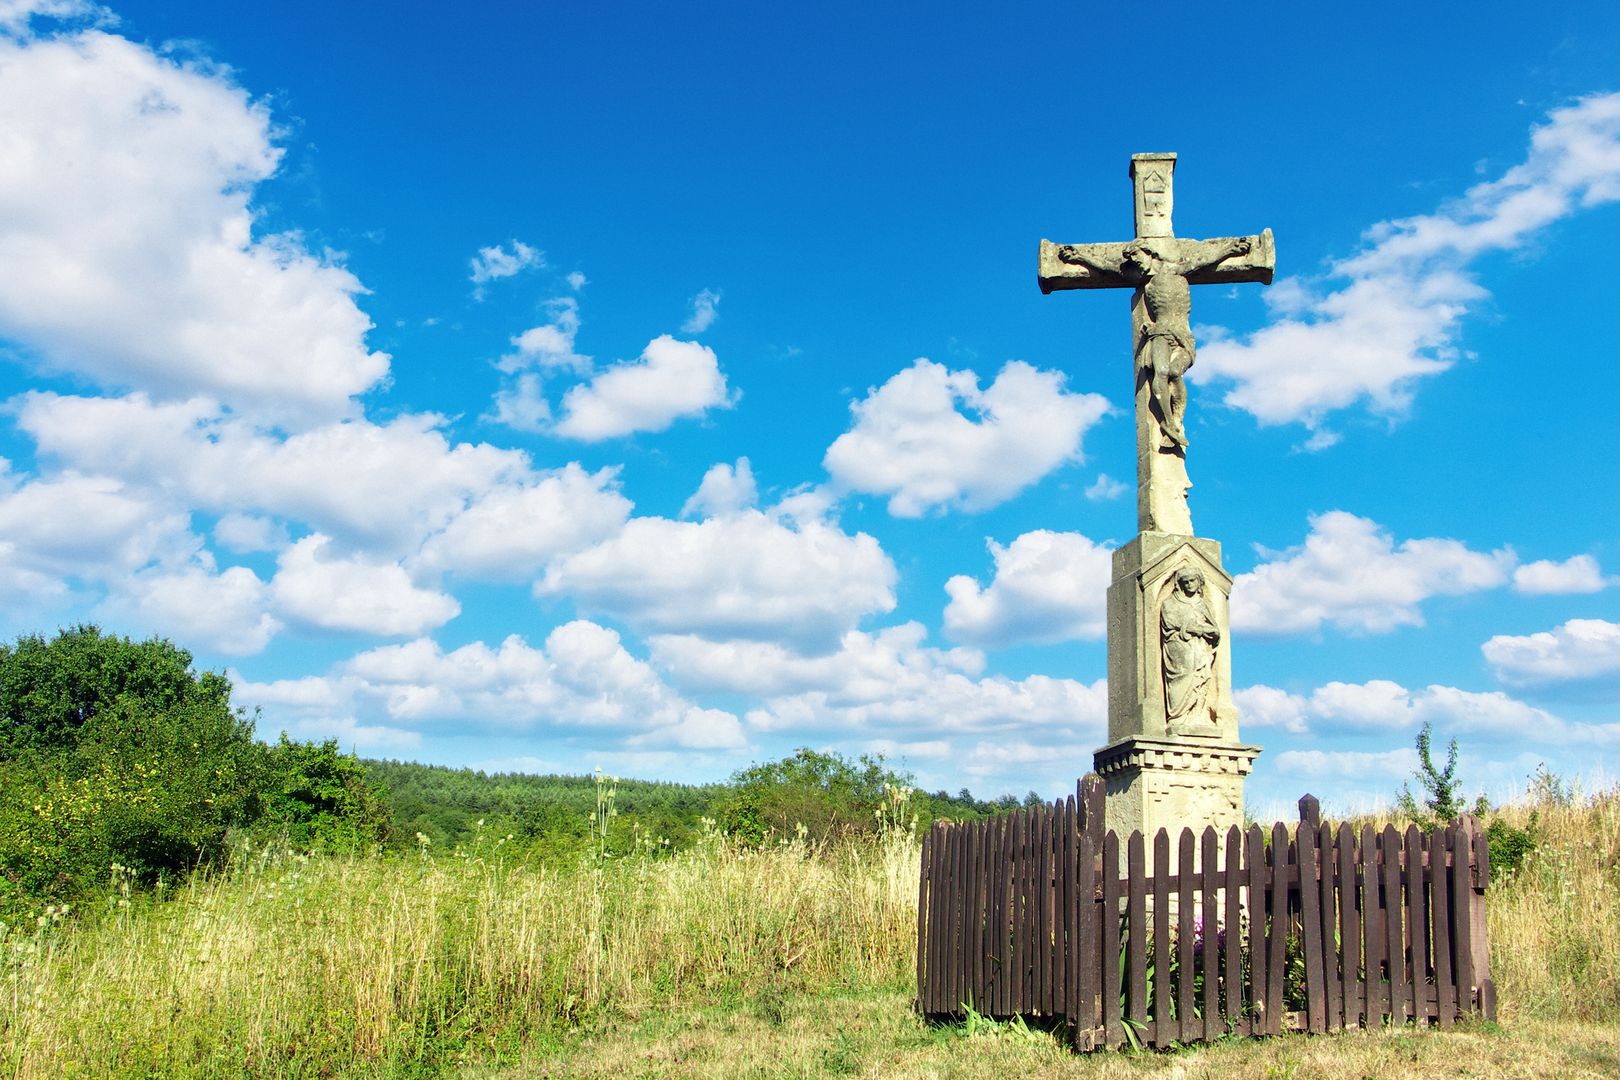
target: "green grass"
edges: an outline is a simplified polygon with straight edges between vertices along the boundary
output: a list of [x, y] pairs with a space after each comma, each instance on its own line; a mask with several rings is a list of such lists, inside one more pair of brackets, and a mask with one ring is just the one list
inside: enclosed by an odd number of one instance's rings
[[313, 859], [265, 849], [235, 851], [229, 870], [195, 877], [173, 897], [127, 896], [114, 887], [90, 908], [0, 930], [0, 1077], [118, 1076], [975, 1076], [1168, 1073], [1180, 1076], [1614, 1076], [1620, 1065], [1620, 790], [1588, 800], [1539, 807], [1540, 848], [1522, 872], [1493, 888], [1488, 909], [1502, 1023], [1443, 1033], [1394, 1028], [1332, 1037], [1234, 1040], [1172, 1054], [1074, 1056], [1051, 1033], [1000, 1023], [930, 1026], [912, 1012], [918, 848], [907, 833], [891, 832], [880, 842], [820, 847], [800, 841], [750, 849], [711, 835], [684, 852], [549, 865], [513, 858], [503, 836], [486, 835], [456, 853]]

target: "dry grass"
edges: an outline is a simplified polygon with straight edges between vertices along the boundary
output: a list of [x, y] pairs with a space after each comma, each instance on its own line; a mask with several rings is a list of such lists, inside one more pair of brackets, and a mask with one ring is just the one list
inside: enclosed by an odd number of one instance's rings
[[778, 993], [851, 985], [903, 985], [914, 965], [916, 846], [904, 837], [879, 846], [823, 852], [795, 843], [753, 852], [716, 840], [670, 859], [615, 862], [561, 871], [504, 865], [495, 854], [427, 859], [263, 859], [194, 886], [165, 904], [116, 912], [76, 928], [7, 936], [0, 1015], [0, 1072], [53, 1078], [69, 1071], [214, 1075], [246, 1071], [272, 1075], [395, 1064], [516, 1045], [536, 1031], [561, 1031], [582, 1018], [742, 998], [773, 986]]
[[1545, 800], [1535, 807], [1522, 805], [1507, 809], [1502, 816], [1520, 827], [1528, 825], [1531, 809], [1536, 811], [1540, 846], [1525, 869], [1489, 892], [1487, 908], [1494, 975], [1508, 1014], [1541, 1018], [1620, 1022], [1620, 788], [1594, 798], [1564, 803]]
[[[494, 841], [459, 856], [346, 860], [257, 856], [164, 902], [118, 906], [56, 925], [0, 933], [0, 1075], [386, 1075], [513, 1064], [513, 1075], [856, 1075], [937, 1076], [1171, 1073], [1180, 1076], [1616, 1075], [1620, 1070], [1620, 788], [1570, 806], [1550, 801], [1538, 807], [1541, 849], [1522, 873], [1492, 889], [1488, 908], [1503, 1027], [1442, 1034], [1403, 1029], [1324, 1038], [1232, 1042], [1174, 1055], [1073, 1057], [1049, 1036], [1000, 1027], [967, 1039], [960, 1028], [931, 1028], [912, 1015], [906, 988], [913, 976], [918, 848], [902, 835], [875, 847], [818, 851], [798, 843], [753, 852], [716, 840], [671, 858], [616, 861], [564, 870], [508, 864]], [[1530, 807], [1508, 812], [1522, 825]]]

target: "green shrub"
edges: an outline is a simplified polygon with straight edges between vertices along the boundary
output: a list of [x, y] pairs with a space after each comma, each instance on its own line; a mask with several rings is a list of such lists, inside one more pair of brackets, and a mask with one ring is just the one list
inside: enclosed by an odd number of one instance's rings
[[882, 760], [864, 754], [855, 762], [838, 755], [801, 748], [787, 758], [738, 771], [731, 779], [731, 790], [721, 801], [718, 818], [722, 830], [739, 839], [758, 844], [768, 834], [793, 837], [802, 826], [811, 839], [820, 840], [876, 833], [889, 786], [909, 786], [909, 777], [903, 777], [886, 768]]
[[253, 721], [229, 708], [229, 684], [222, 676], [191, 672], [190, 654], [161, 639], [138, 643], [82, 625], [47, 641], [37, 635], [20, 638], [15, 646], [0, 646], [0, 910], [13, 913], [42, 903], [75, 899], [106, 880], [115, 864], [144, 882], [177, 875], [223, 853], [227, 830], [254, 816], [260, 752], [252, 737]]
[[380, 845], [390, 837], [392, 814], [385, 791], [370, 779], [364, 765], [356, 756], [341, 754], [336, 739], [317, 744], [291, 741], [284, 732], [276, 745], [268, 747], [259, 796], [260, 802], [259, 827], [281, 830], [293, 846], [301, 850], [358, 851]]
[[1521, 870], [1538, 847], [1539, 813], [1533, 810], [1525, 827], [1517, 827], [1500, 817], [1493, 819], [1486, 829], [1492, 878], [1493, 883]]

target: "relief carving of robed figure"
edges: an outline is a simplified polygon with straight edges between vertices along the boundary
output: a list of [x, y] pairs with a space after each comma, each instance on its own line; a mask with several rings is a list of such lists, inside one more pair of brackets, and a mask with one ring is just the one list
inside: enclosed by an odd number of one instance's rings
[[1199, 570], [1188, 568], [1178, 572], [1173, 588], [1162, 602], [1160, 613], [1166, 717], [1171, 724], [1180, 719], [1208, 722], [1213, 719], [1212, 707], [1215, 651], [1220, 642], [1221, 632], [1204, 594], [1205, 580]]

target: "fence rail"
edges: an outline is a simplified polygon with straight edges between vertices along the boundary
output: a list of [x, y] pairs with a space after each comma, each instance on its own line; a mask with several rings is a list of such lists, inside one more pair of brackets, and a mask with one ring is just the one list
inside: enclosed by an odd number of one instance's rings
[[1229, 1032], [1264, 1036], [1288, 1029], [1322, 1032], [1412, 1020], [1446, 1027], [1469, 1012], [1495, 1018], [1495, 992], [1489, 974], [1483, 893], [1489, 878], [1488, 844], [1476, 820], [1468, 816], [1432, 833], [1321, 823], [1315, 798], [1302, 798], [1299, 825], [1204, 831], [1125, 838], [1103, 831], [1102, 781], [1088, 774], [1073, 798], [972, 823], [937, 822], [924, 839], [918, 929], [918, 1002], [927, 1015], [1052, 1016], [1069, 1020], [1081, 1049], [1118, 1046], [1130, 1041], [1156, 1046], [1215, 1039]]

